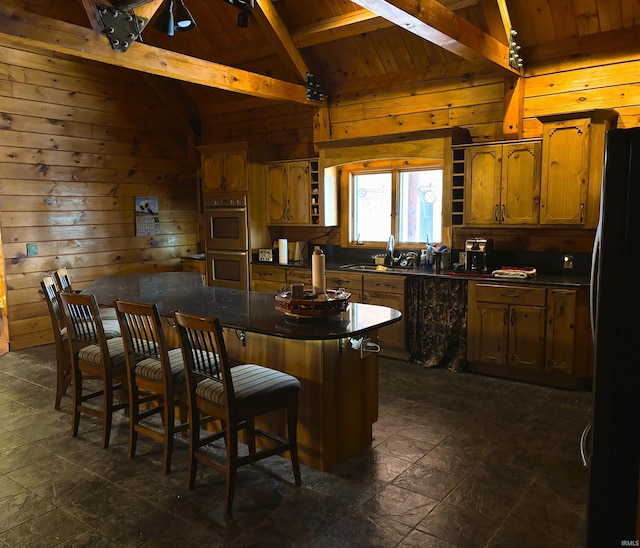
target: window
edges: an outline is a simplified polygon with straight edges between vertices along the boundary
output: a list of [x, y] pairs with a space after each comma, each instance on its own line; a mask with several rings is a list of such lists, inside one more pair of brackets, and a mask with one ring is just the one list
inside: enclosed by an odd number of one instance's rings
[[401, 167], [396, 167], [387, 162], [388, 167], [379, 162], [374, 166], [366, 165], [343, 167], [343, 184], [348, 184], [349, 210], [348, 220], [349, 244], [385, 244], [392, 233], [397, 244], [411, 244], [442, 241], [443, 170], [441, 165], [420, 165], [415, 161], [405, 161]]

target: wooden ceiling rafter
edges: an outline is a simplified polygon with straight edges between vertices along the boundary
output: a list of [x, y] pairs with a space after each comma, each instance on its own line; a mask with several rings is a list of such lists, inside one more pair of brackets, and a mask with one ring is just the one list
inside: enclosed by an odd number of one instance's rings
[[361, 6], [394, 23], [400, 27], [462, 58], [479, 63], [485, 62], [510, 75], [516, 75], [520, 73], [510, 66], [508, 45], [501, 43], [492, 36], [488, 35], [435, 0], [351, 0], [356, 4]]
[[306, 87], [265, 76], [180, 54], [138, 42], [124, 54], [113, 50], [104, 34], [97, 34], [90, 29], [16, 9], [7, 8], [0, 5], [0, 41], [19, 46], [37, 47], [77, 57], [182, 81], [266, 99], [298, 103], [310, 106], [314, 104], [306, 98]]
[[283, 51], [289, 61], [293, 63], [302, 82], [306, 82], [307, 73], [311, 72], [308, 67], [306, 62], [293, 41], [287, 28], [275, 9], [271, 0], [256, 0], [256, 4], [259, 10], [254, 10], [254, 15], [263, 31], [268, 36], [271, 41], [275, 42], [275, 49]]

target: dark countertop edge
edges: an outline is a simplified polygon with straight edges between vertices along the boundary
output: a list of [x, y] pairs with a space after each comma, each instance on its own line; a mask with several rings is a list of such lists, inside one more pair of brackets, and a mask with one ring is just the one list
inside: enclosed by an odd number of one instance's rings
[[[470, 281], [480, 281], [504, 284], [561, 286], [566, 287], [587, 287], [591, 284], [588, 276], [538, 275], [532, 278], [522, 279], [502, 278], [461, 273], [439, 273], [422, 269], [408, 268], [403, 270], [381, 271], [369, 270], [365, 271], [340, 268], [340, 264], [327, 263], [326, 270], [342, 272], [346, 273], [399, 275], [413, 277], [426, 277], [456, 279]], [[280, 268], [290, 268], [311, 269], [311, 265], [307, 262], [299, 263], [292, 262], [286, 265], [273, 262], [266, 262], [252, 261], [252, 265], [270, 266]]]

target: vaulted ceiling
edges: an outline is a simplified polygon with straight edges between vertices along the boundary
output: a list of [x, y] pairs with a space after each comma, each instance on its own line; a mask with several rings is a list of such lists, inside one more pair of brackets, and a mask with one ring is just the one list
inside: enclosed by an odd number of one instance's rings
[[[258, 101], [291, 101], [308, 105], [304, 75], [310, 71], [322, 92], [331, 98], [350, 90], [429, 79], [431, 75], [459, 75], [480, 70], [493, 70], [506, 76], [524, 74], [542, 64], [596, 57], [609, 48], [623, 48], [640, 51], [640, 4], [639, 0], [424, 0], [256, 0], [246, 28], [239, 27], [236, 20], [241, 10], [228, 0], [183, 0], [198, 25], [195, 29], [169, 36], [153, 27], [169, 0], [3, 0], [0, 9], [0, 36], [13, 42], [40, 46], [177, 80], [197, 107], [224, 103], [225, 109], [244, 108], [248, 95]], [[149, 21], [141, 33], [141, 43], [133, 43], [125, 53], [110, 49], [96, 4], [112, 7], [136, 5], [130, 12]], [[508, 44], [511, 28], [517, 32], [515, 38], [525, 67], [510, 66]]]

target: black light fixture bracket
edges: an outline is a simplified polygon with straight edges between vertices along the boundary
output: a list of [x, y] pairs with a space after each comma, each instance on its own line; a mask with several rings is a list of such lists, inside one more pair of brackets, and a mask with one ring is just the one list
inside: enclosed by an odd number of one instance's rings
[[120, 52], [126, 52], [130, 45], [139, 38], [142, 31], [147, 24], [148, 20], [133, 13], [115, 8], [97, 4], [96, 6], [104, 27], [105, 32], [113, 49]]
[[324, 95], [319, 85], [315, 79], [315, 75], [307, 71], [306, 78], [306, 99], [312, 101], [322, 103]]

